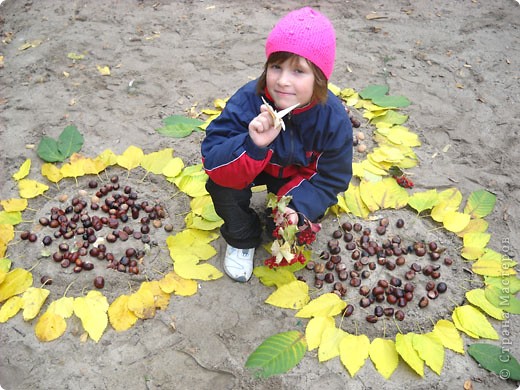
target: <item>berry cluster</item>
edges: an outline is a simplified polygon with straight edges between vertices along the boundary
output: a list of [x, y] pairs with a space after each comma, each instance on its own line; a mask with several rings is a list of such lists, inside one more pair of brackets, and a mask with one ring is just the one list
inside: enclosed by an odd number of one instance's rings
[[308, 227], [303, 230], [299, 231], [297, 234], [297, 241], [299, 245], [311, 245], [316, 239], [316, 233], [309, 227]]
[[404, 175], [400, 175], [402, 176], [393, 176], [394, 178], [401, 187], [406, 188], [413, 188], [414, 184], [412, 180], [408, 178]]
[[298, 263], [305, 264], [307, 261], [304, 250], [316, 240], [316, 233], [320, 230], [320, 226], [305, 219], [302, 226], [297, 226], [293, 224], [284, 216], [284, 211], [291, 198], [286, 196], [278, 197], [273, 194], [269, 194], [268, 199], [268, 207], [272, 209], [271, 217], [274, 219], [275, 227], [272, 234], [274, 241], [271, 247], [271, 256], [264, 261], [264, 265], [270, 268], [285, 266], [289, 266]]
[[291, 259], [293, 260], [288, 261], [284, 257], [278, 264], [276, 256], [272, 256], [267, 259], [264, 261], [264, 265], [272, 269], [273, 268], [278, 267], [289, 266], [297, 263], [304, 264], [307, 260], [303, 253], [298, 253]]

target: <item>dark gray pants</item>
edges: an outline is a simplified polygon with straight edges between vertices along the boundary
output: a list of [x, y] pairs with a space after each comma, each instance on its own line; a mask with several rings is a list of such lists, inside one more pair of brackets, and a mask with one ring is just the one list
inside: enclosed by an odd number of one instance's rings
[[[262, 240], [262, 225], [260, 219], [257, 214], [250, 206], [251, 196], [252, 198], [251, 186], [266, 184], [268, 192], [277, 193], [280, 188], [287, 182], [287, 179], [278, 179], [266, 174], [260, 174], [248, 188], [238, 190], [218, 185], [209, 178], [207, 182], [206, 187], [213, 201], [216, 213], [225, 221], [220, 230], [223, 237], [228, 244], [236, 248], [242, 249], [255, 248], [259, 246]], [[267, 212], [267, 230], [270, 234], [274, 228], [274, 223], [270, 215], [270, 209]]]

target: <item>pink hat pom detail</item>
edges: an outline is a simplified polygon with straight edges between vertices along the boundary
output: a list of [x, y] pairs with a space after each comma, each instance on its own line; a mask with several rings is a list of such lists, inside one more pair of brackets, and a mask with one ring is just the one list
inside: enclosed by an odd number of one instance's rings
[[334, 67], [336, 44], [335, 31], [330, 21], [321, 13], [309, 7], [305, 7], [291, 12], [282, 18], [275, 26], [268, 36], [265, 49], [267, 58], [274, 52], [288, 52], [296, 54], [307, 59], [321, 69], [328, 80], [331, 75]]

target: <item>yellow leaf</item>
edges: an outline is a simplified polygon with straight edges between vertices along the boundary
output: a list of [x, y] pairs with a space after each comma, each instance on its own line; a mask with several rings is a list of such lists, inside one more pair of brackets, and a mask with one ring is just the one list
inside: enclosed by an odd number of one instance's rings
[[431, 334], [414, 334], [412, 341], [413, 347], [417, 352], [420, 358], [436, 373], [440, 376], [444, 362], [445, 353], [443, 345], [436, 335], [429, 333]]
[[0, 242], [6, 244], [11, 241], [14, 237], [14, 229], [13, 225], [9, 224], [0, 224]]
[[120, 166], [129, 170], [133, 169], [139, 166], [144, 156], [144, 153], [141, 148], [131, 145], [123, 153], [123, 154], [117, 157], [117, 164]]
[[92, 290], [88, 292], [87, 296], [75, 298], [73, 303], [75, 315], [81, 320], [83, 327], [87, 332], [89, 337], [98, 342], [106, 328], [108, 324], [108, 319], [107, 312], [109, 305], [107, 299], [98, 291]]
[[31, 286], [33, 282], [33, 278], [32, 274], [28, 271], [24, 269], [20, 268], [16, 268], [9, 272], [5, 276], [4, 281], [0, 285], [0, 303], [7, 299], [13, 296], [20, 294], [24, 292]]
[[24, 211], [27, 207], [28, 203], [27, 199], [12, 198], [8, 200], [4, 200], [0, 201], [0, 203], [6, 212]]
[[384, 144], [374, 149], [371, 155], [371, 159], [376, 162], [387, 162], [391, 163], [396, 164], [403, 160], [405, 157], [403, 149], [393, 145], [392, 146]]
[[[346, 213], [350, 213], [350, 210], [349, 210], [345, 200], [344, 195], [337, 194], [337, 206]], [[340, 211], [339, 209], [336, 214], [337, 216], [340, 212]], [[336, 206], [332, 206], [331, 209], [334, 207]]]
[[447, 230], [455, 233], [460, 231], [464, 229], [468, 224], [471, 218], [470, 215], [462, 213], [455, 211], [446, 212], [442, 221], [444, 226]]
[[0, 309], [0, 323], [4, 323], [11, 318], [17, 314], [23, 305], [23, 299], [19, 296], [13, 296], [4, 303]]
[[442, 222], [444, 219], [445, 215], [449, 212], [455, 211], [455, 208], [452, 206], [446, 201], [440, 201], [432, 208], [431, 215], [432, 219], [433, 219], [438, 222]]
[[387, 172], [376, 163], [371, 161], [370, 155], [367, 155], [367, 159], [363, 160], [361, 163], [361, 168], [375, 175], [382, 176], [386, 176]]
[[127, 305], [129, 310], [133, 312], [138, 318], [145, 319], [149, 319], [154, 317], [156, 312], [155, 301], [153, 293], [150, 284], [143, 282], [140, 287], [138, 291], [130, 295], [128, 301]]
[[155, 281], [145, 282], [142, 283], [149, 283], [150, 285], [151, 290], [153, 294], [154, 298], [155, 307], [161, 310], [163, 310], [167, 308], [170, 300], [170, 295], [162, 290], [157, 280], [153, 280]]
[[329, 360], [340, 355], [339, 346], [343, 338], [348, 335], [348, 333], [338, 328], [334, 327], [332, 328], [326, 328], [323, 333], [322, 336], [318, 351], [318, 361], [323, 362]]
[[458, 330], [462, 330], [465, 333], [471, 337], [478, 339], [479, 337], [478, 335], [474, 333], [469, 330], [464, 328], [457, 314], [457, 312], [452, 312], [452, 319], [455, 326]]
[[453, 187], [448, 189], [447, 189], [439, 193], [439, 197], [441, 201], [445, 201], [451, 206], [455, 209], [458, 209], [460, 205], [463, 198], [462, 194], [457, 188]]
[[129, 295], [121, 295], [116, 298], [108, 308], [108, 315], [110, 323], [116, 331], [122, 331], [127, 330], [133, 326], [137, 322], [138, 318], [133, 312], [128, 309], [128, 305]]
[[49, 308], [48, 306], [47, 312], [51, 312], [56, 314], [64, 318], [68, 318], [71, 317], [74, 311], [74, 298], [70, 297], [62, 297], [50, 303]]
[[396, 349], [398, 353], [403, 359], [416, 373], [422, 377], [424, 376], [424, 361], [420, 357], [417, 352], [413, 347], [413, 339], [415, 335], [414, 333], [410, 333], [404, 334], [398, 333], [396, 336], [396, 342], [395, 340]]
[[16, 173], [12, 175], [13, 178], [18, 181], [24, 178], [29, 174], [31, 166], [31, 160], [27, 158]]
[[1, 240], [0, 241], [0, 258], [3, 258], [5, 255], [7, 248], [7, 243]]
[[262, 284], [269, 287], [273, 286], [280, 287], [285, 284], [291, 283], [297, 279], [294, 273], [279, 267], [271, 268], [264, 266], [254, 267], [253, 274], [259, 279]]
[[71, 177], [76, 178], [85, 175], [84, 165], [82, 160], [76, 160], [76, 161], [64, 164], [61, 166], [60, 171], [63, 177]]
[[166, 163], [162, 170], [162, 174], [167, 177], [171, 178], [175, 177], [181, 173], [184, 167], [184, 163], [181, 158], [177, 157], [174, 157]]
[[176, 295], [185, 296], [189, 296], [194, 295], [197, 291], [198, 286], [196, 280], [186, 279], [182, 278], [173, 271], [171, 271], [162, 278], [159, 282], [159, 286], [164, 292], [169, 294], [173, 293]]
[[83, 169], [86, 175], [87, 174], [98, 174], [106, 168], [106, 166], [104, 162], [98, 159], [85, 158], [83, 161]]
[[207, 189], [206, 191], [205, 187], [207, 180], [207, 176], [204, 172], [200, 172], [202, 173], [192, 175], [188, 175], [184, 176], [182, 174], [177, 176], [171, 180], [181, 191], [192, 197], [197, 197], [202, 196], [208, 194]]
[[215, 211], [212, 199], [209, 195], [205, 195], [199, 197], [193, 198], [190, 202], [190, 206], [191, 210], [194, 214], [198, 215], [207, 220], [215, 222], [220, 222], [222, 221], [220, 217]]
[[41, 172], [43, 176], [47, 178], [50, 181], [54, 183], [58, 183], [63, 177], [63, 175], [61, 171], [55, 164], [51, 163], [44, 163], [41, 168]]
[[172, 259], [174, 264], [175, 272], [182, 277], [186, 279], [200, 279], [207, 280], [220, 278], [222, 273], [209, 264], [198, 265], [199, 260], [205, 260], [214, 256], [216, 251], [208, 242], [215, 239], [218, 236], [214, 233], [191, 229], [187, 229], [173, 236], [169, 236], [166, 241]]
[[46, 342], [54, 340], [58, 338], [63, 335], [65, 331], [67, 326], [66, 322], [64, 318], [57, 314], [52, 312], [46, 311], [38, 320], [35, 326], [35, 334], [39, 341]]
[[465, 295], [468, 300], [472, 305], [476, 306], [482, 310], [490, 316], [498, 320], [504, 320], [504, 311], [497, 307], [487, 300], [484, 289], [472, 289], [474, 290], [467, 291]]
[[42, 194], [50, 188], [46, 185], [31, 179], [21, 179], [18, 183], [18, 187], [20, 196], [27, 199], [36, 197]]
[[348, 208], [352, 213], [354, 215], [365, 219], [369, 216], [370, 211], [361, 198], [360, 191], [360, 187], [351, 183], [348, 188], [344, 195], [346, 204]]
[[490, 276], [501, 276], [503, 277], [516, 274], [516, 271], [512, 268], [517, 264], [514, 261], [505, 259], [501, 261], [496, 260], [491, 258], [483, 256], [475, 262], [472, 266], [472, 271], [477, 274], [481, 275]]
[[159, 151], [154, 152], [144, 155], [141, 161], [140, 165], [146, 170], [155, 174], [162, 174], [164, 167], [174, 158], [172, 157], [173, 149], [171, 148], [166, 148]]
[[294, 316], [302, 318], [321, 317], [325, 317], [329, 316], [332, 317], [342, 312], [342, 310], [346, 307], [347, 303], [340, 298], [337, 294], [331, 293], [325, 293], [314, 299], [308, 303], [300, 310]]
[[397, 367], [399, 361], [399, 357], [393, 340], [382, 339], [380, 338], [375, 338], [372, 342], [369, 349], [369, 354], [370, 358], [374, 364], [376, 369], [385, 379], [389, 379]]
[[[221, 219], [214, 221], [208, 220], [201, 216], [196, 214], [192, 211], [187, 214], [185, 218], [185, 222], [186, 228], [192, 229], [196, 229], [208, 231], [214, 230], [222, 225], [225, 222]], [[216, 214], [213, 208], [213, 212], [216, 216]]]
[[[68, 164], [65, 165], [65, 169], [66, 177], [76, 177], [88, 174], [97, 174], [105, 168], [105, 167], [101, 161], [88, 158], [78, 153], [73, 153], [70, 157], [70, 165]], [[63, 166], [62, 169], [63, 172]]]
[[405, 189], [400, 186], [393, 178], [386, 178], [376, 183], [363, 181], [360, 183], [360, 190], [361, 196], [364, 202], [371, 211], [375, 211], [379, 209], [394, 208], [398, 209], [406, 206], [408, 202], [408, 194]]
[[458, 329], [466, 333], [472, 337], [478, 338], [480, 337], [495, 340], [499, 339], [497, 332], [489, 322], [484, 314], [474, 307], [469, 305], [463, 305], [455, 308], [451, 316], [456, 316], [459, 322], [460, 328], [455, 321], [455, 324]]
[[320, 346], [323, 333], [327, 328], [335, 328], [335, 323], [334, 318], [330, 317], [313, 317], [308, 323], [306, 328], [305, 337], [307, 342], [308, 350], [311, 351]]
[[98, 72], [103, 76], [110, 76], [111, 72], [110, 71], [110, 67], [108, 66], [104, 66], [96, 65]]
[[50, 292], [49, 290], [42, 288], [29, 287], [23, 294], [22, 298], [23, 302], [23, 317], [25, 321], [33, 320], [38, 314], [43, 304], [47, 298]]
[[106, 149], [94, 159], [96, 161], [100, 161], [105, 167], [110, 166], [117, 164], [117, 162], [118, 156], [111, 151], [110, 149]]
[[[170, 251], [170, 255], [174, 262], [183, 262], [187, 261], [196, 263], [200, 260], [206, 260], [216, 255], [217, 251], [211, 245], [207, 244], [218, 236], [208, 231], [206, 235], [203, 235], [201, 230], [187, 229], [173, 236], [169, 236], [166, 240], [166, 244]], [[191, 279], [191, 278], [180, 275], [187, 279]]]
[[436, 335], [437, 337], [442, 343], [445, 348], [448, 348], [458, 353], [464, 354], [464, 346], [462, 338], [453, 323], [447, 320], [441, 319], [434, 326], [432, 333]]
[[376, 182], [376, 183], [365, 181], [361, 181], [359, 187], [359, 191], [361, 199], [363, 203], [368, 209], [371, 212], [377, 211], [380, 208], [377, 202], [374, 198], [375, 193], [374, 192], [376, 185], [378, 185], [382, 182]]
[[182, 277], [186, 279], [209, 280], [215, 280], [220, 278], [224, 275], [217, 268], [210, 264], [201, 264], [186, 262], [181, 262], [177, 263], [174, 263], [174, 269], [177, 274]]
[[406, 127], [397, 125], [390, 128], [386, 136], [392, 143], [406, 145], [412, 147], [420, 146], [421, 144], [418, 135], [414, 133], [409, 131]]
[[462, 257], [463, 257], [469, 260], [477, 259], [483, 254], [484, 250], [490, 239], [491, 235], [487, 233], [473, 232], [472, 234], [471, 232], [464, 235], [463, 240], [463, 244]]
[[279, 307], [291, 309], [300, 309], [308, 303], [310, 299], [308, 292], [309, 289], [307, 284], [298, 280], [283, 285], [273, 292], [264, 302]]
[[416, 192], [411, 196], [410, 196], [407, 203], [419, 213], [423, 211], [431, 208], [438, 204], [439, 200], [439, 196], [437, 190], [434, 189], [423, 192]]
[[364, 364], [369, 355], [370, 341], [365, 334], [357, 335], [348, 334], [343, 338], [342, 338], [339, 345], [340, 359], [343, 364], [347, 369], [352, 378]]
[[468, 233], [476, 233], [478, 232], [483, 233], [487, 231], [488, 227], [488, 222], [481, 218], [474, 218], [476, 219], [471, 219], [467, 226], [461, 231], [456, 233], [459, 237], [463, 237], [464, 236]]

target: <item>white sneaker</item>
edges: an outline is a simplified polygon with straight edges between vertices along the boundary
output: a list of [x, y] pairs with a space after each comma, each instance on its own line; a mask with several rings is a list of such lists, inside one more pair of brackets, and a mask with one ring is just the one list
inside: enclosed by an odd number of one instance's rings
[[240, 282], [247, 282], [251, 277], [253, 269], [253, 259], [255, 250], [254, 248], [246, 249], [237, 249], [228, 244], [226, 250], [224, 262], [224, 269], [227, 275], [234, 280]]

